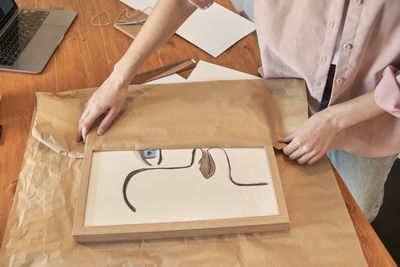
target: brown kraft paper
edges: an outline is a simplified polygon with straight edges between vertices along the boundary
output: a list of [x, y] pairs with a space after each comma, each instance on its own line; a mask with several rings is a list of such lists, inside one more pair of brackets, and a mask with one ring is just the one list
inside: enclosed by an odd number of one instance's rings
[[[71, 234], [73, 219], [81, 174], [82, 160], [74, 158], [82, 156], [83, 146], [73, 141], [81, 111], [92, 91], [85, 90], [53, 94], [37, 94], [37, 110], [33, 130], [41, 139], [28, 138], [24, 160], [0, 255], [0, 265], [11, 266], [195, 266], [203, 265], [224, 266], [322, 266], [367, 266], [355, 232], [332, 171], [326, 157], [312, 166], [301, 166], [285, 157], [277, 150], [276, 157], [290, 220], [290, 230], [286, 232], [245, 234], [225, 236], [136, 242], [104, 243], [89, 245], [76, 244]], [[241, 82], [233, 81], [165, 85], [131, 86], [125, 110], [107, 133], [99, 138], [93, 129], [90, 135], [90, 143], [102, 144], [105, 149], [112, 143], [129, 148], [180, 148], [200, 146], [255, 146], [269, 143], [278, 146], [276, 139], [295, 129], [307, 119], [306, 95], [304, 82], [297, 80], [254, 80]]]
[[[172, 85], [151, 85], [131, 86], [127, 102], [130, 103], [115, 123], [118, 127], [113, 127], [103, 136], [97, 138], [95, 142], [106, 144], [108, 138], [112, 138], [114, 142], [126, 142], [127, 138], [119, 139], [128, 132], [132, 135], [136, 135], [133, 142], [140, 147], [147, 146], [168, 148], [168, 143], [165, 138], [178, 132], [181, 138], [179, 147], [188, 147], [184, 140], [196, 134], [196, 143], [206, 145], [237, 146], [241, 143], [245, 146], [252, 146], [268, 143], [273, 144], [275, 148], [282, 148], [282, 144], [277, 142], [277, 137], [283, 137], [298, 128], [307, 118], [306, 92], [298, 89], [306, 87], [302, 80], [292, 79], [271, 79], [266, 80], [226, 81], [176, 84]], [[37, 93], [37, 114], [31, 135], [56, 152], [76, 158], [83, 158], [83, 144], [75, 142], [79, 118], [86, 102], [96, 88], [65, 92], [59, 94]]]

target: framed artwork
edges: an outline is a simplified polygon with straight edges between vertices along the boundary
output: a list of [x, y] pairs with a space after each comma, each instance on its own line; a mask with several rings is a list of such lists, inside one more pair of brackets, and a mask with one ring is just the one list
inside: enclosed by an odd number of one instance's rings
[[77, 242], [93, 242], [158, 239], [273, 231], [289, 229], [289, 220], [274, 153], [272, 146], [266, 147], [234, 148], [220, 148], [164, 149], [133, 151], [123, 149], [105, 150], [90, 148], [85, 151], [83, 175], [74, 218], [73, 236]]

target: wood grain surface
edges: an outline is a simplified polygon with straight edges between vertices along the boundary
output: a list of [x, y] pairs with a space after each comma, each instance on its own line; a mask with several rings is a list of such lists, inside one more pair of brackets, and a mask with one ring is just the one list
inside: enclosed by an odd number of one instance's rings
[[[0, 240], [3, 239], [6, 223], [13, 200], [15, 183], [22, 165], [26, 141], [29, 134], [35, 98], [35, 91], [58, 92], [98, 86], [110, 75], [114, 65], [125, 52], [132, 40], [116, 29], [111, 25], [104, 27], [91, 26], [90, 19], [100, 11], [106, 10], [114, 21], [126, 6], [117, 0], [49, 0], [45, 1], [37, 0], [15, 0], [19, 6], [72, 10], [78, 11], [78, 16], [43, 72], [38, 75], [0, 71], [0, 90], [2, 97], [0, 104], [0, 122], [3, 126], [3, 132], [0, 142]], [[180, 37], [174, 35], [146, 62], [139, 72], [148, 70], [188, 58], [200, 59], [254, 75], [258, 75], [257, 69], [261, 64], [259, 50], [254, 36], [250, 35], [240, 41], [216, 59], [212, 57]], [[364, 216], [338, 175], [337, 179], [369, 266], [396, 266], [394, 262]], [[220, 0], [219, 3], [233, 10], [232, 4], [227, 0]], [[184, 71], [181, 75], [186, 79], [191, 71]]]

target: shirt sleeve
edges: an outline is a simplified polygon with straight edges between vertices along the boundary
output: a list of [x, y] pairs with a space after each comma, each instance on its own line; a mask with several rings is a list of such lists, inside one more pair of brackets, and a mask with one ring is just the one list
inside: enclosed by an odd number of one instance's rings
[[393, 66], [389, 66], [384, 69], [382, 80], [381, 80], [376, 87], [374, 95], [377, 105], [389, 113], [400, 119], [400, 71]]
[[206, 9], [212, 5], [214, 1], [212, 0], [188, 0], [190, 3], [197, 7], [201, 9]]

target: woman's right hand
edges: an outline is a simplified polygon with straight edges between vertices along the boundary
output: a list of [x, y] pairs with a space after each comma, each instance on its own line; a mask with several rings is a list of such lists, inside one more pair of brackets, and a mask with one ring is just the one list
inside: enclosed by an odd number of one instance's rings
[[107, 113], [96, 132], [101, 135], [108, 129], [113, 121], [120, 111], [127, 97], [128, 91], [128, 87], [134, 76], [146, 60], [170, 37], [197, 8], [188, 1], [184, 0], [159, 0], [144, 24], [134, 41], [124, 55], [114, 67], [114, 71], [101, 86], [92, 96], [86, 104], [84, 111], [79, 122], [77, 140], [86, 142], [87, 135], [92, 125], [102, 114]]
[[106, 113], [105, 117], [102, 120], [97, 130], [97, 135], [102, 135], [108, 129], [115, 118], [121, 110], [126, 100], [128, 93], [128, 87], [129, 83], [124, 82], [120, 75], [116, 72], [113, 72], [94, 93], [85, 105], [85, 108], [79, 121], [78, 130], [76, 141], [81, 141], [86, 142], [87, 135], [94, 122], [102, 115]]

